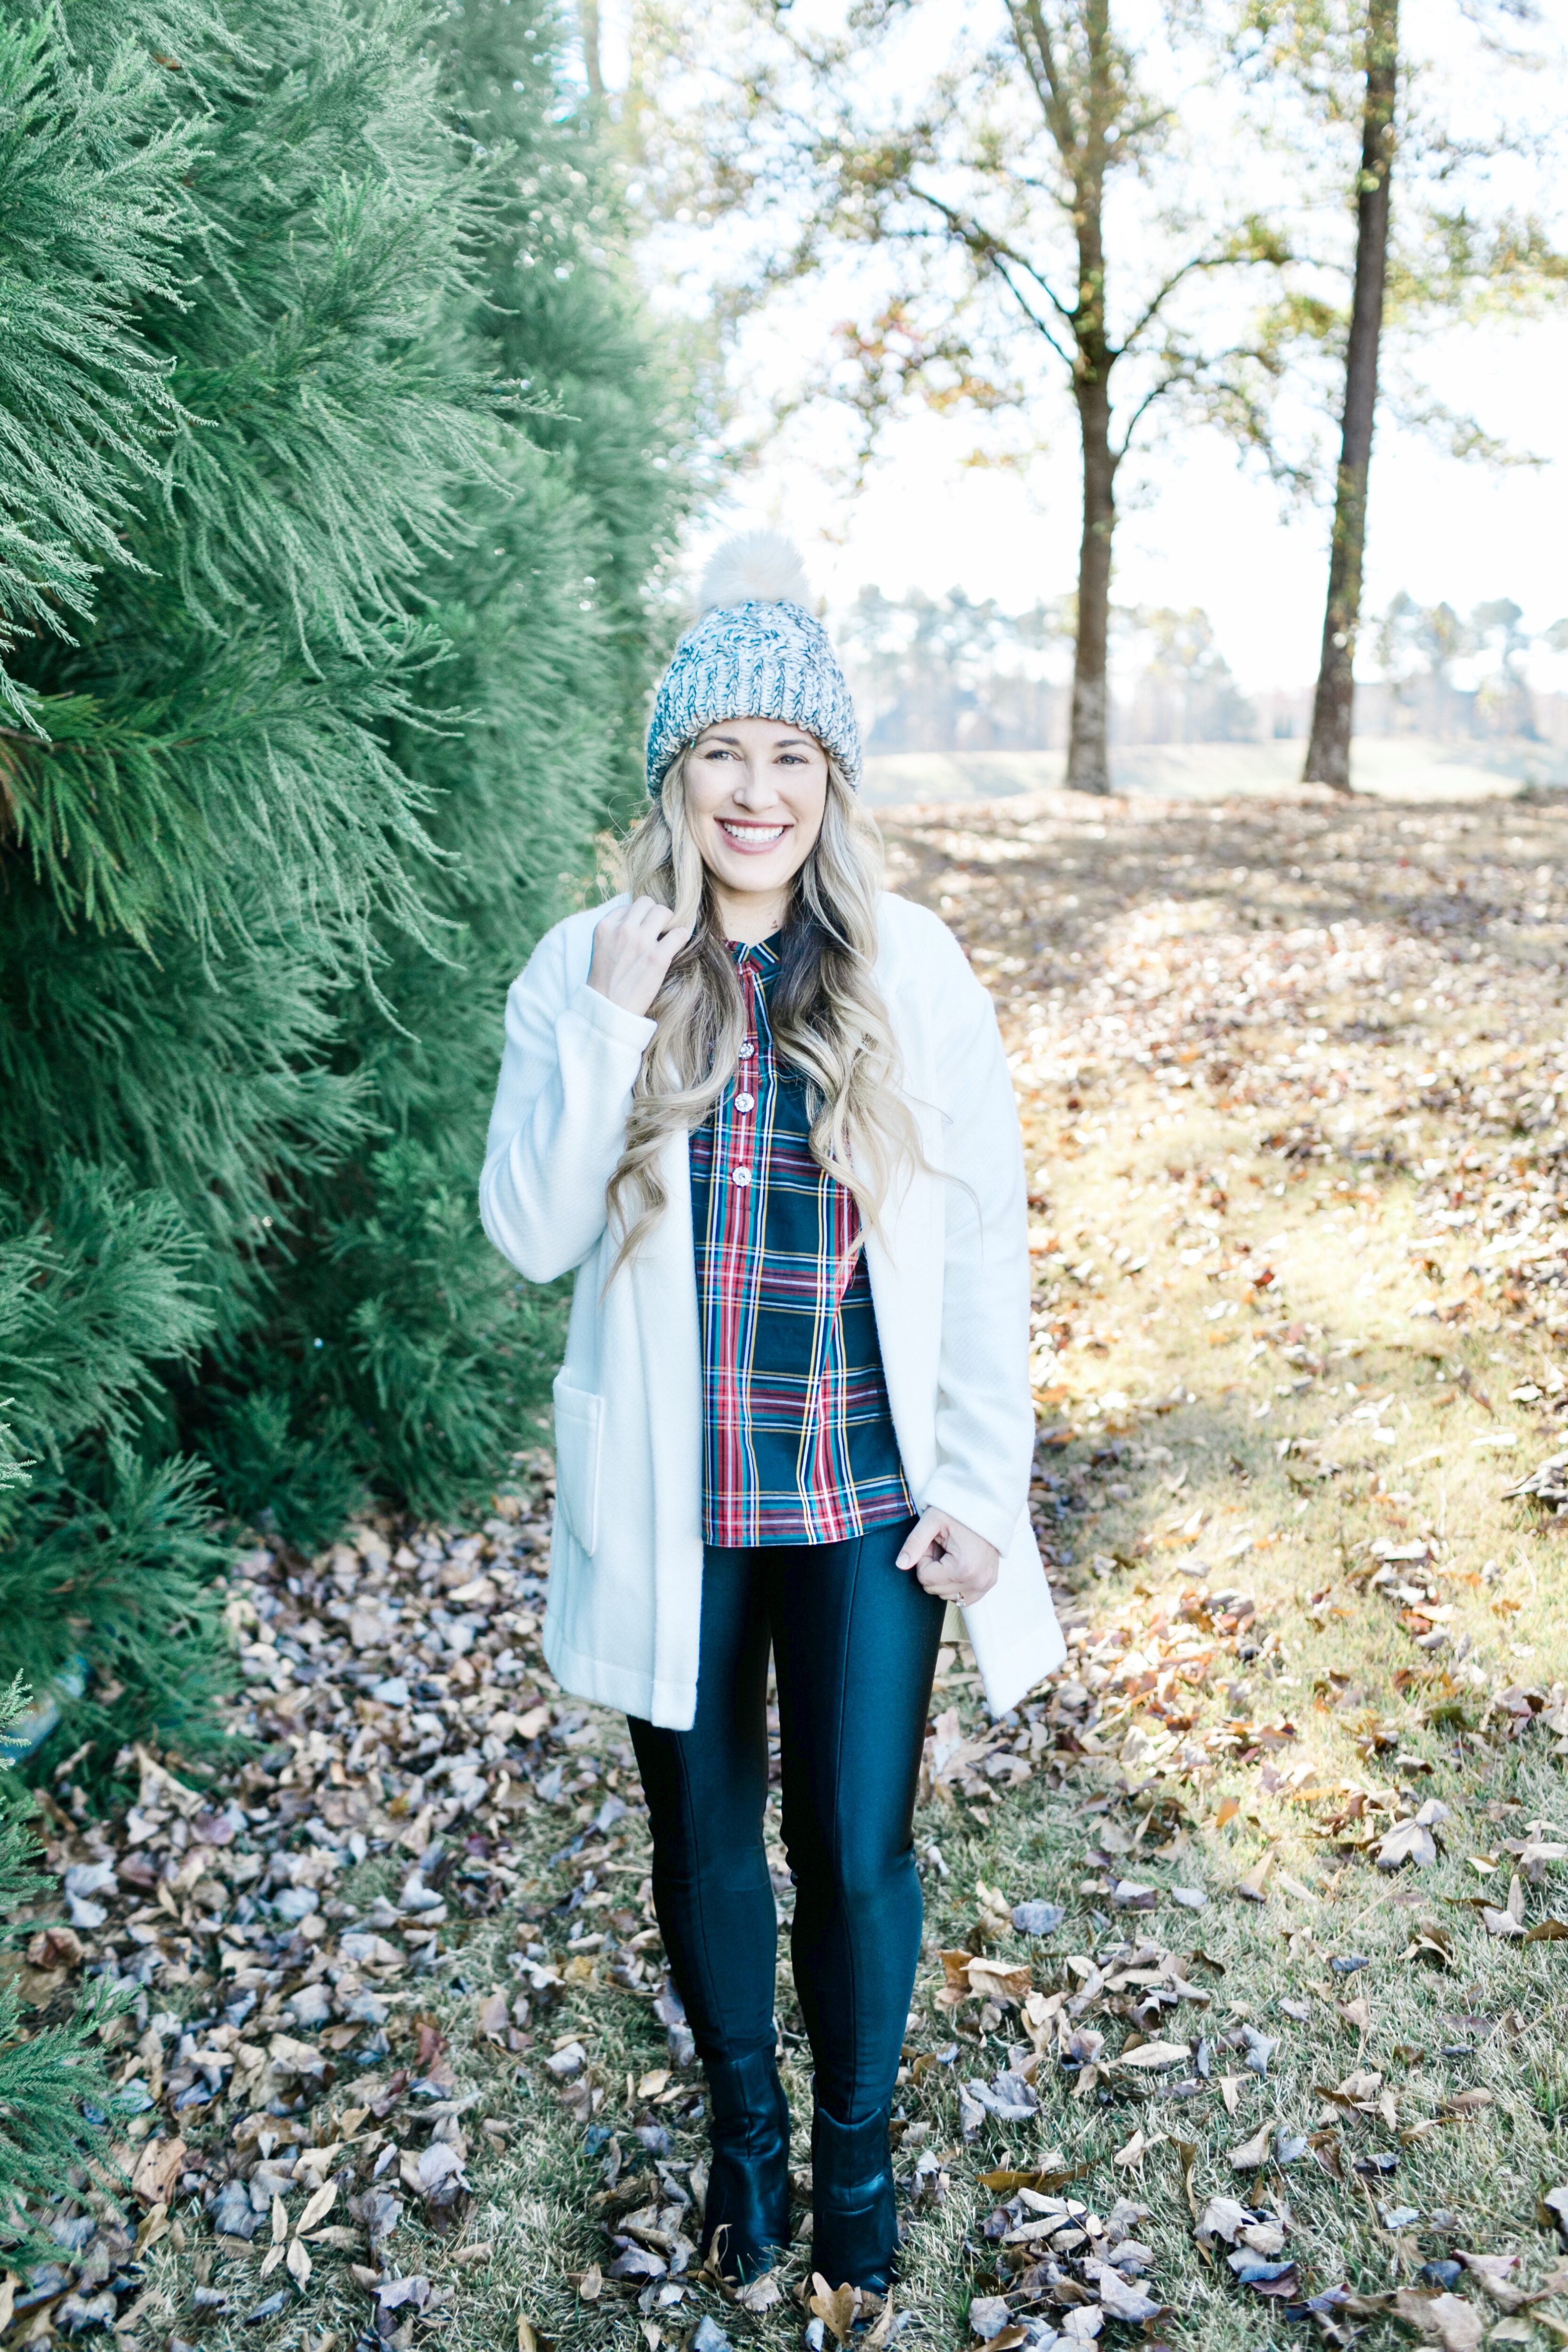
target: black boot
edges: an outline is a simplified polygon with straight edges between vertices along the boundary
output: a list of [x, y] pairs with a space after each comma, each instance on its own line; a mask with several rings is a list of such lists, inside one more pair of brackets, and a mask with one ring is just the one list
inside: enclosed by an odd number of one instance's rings
[[710, 2105], [711, 2160], [704, 2210], [700, 2251], [725, 2277], [745, 2281], [767, 2272], [788, 2243], [790, 2231], [789, 2109], [772, 2050], [757, 2050], [728, 2061], [704, 2063]]
[[811, 2268], [835, 2288], [847, 2283], [885, 2296], [892, 2277], [899, 2242], [887, 2109], [859, 2126], [840, 2125], [818, 2105], [815, 2111], [813, 2131], [813, 2228]]

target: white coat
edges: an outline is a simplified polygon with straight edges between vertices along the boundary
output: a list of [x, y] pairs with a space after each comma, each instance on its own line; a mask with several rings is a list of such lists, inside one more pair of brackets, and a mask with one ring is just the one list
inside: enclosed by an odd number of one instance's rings
[[[660, 1159], [668, 1205], [649, 1235], [612, 1280], [605, 1191], [622, 1151], [632, 1088], [655, 1025], [586, 986], [597, 908], [568, 918], [547, 933], [508, 994], [504, 1054], [479, 1196], [485, 1229], [496, 1247], [531, 1282], [577, 1270], [564, 1367], [554, 1383], [557, 1500], [543, 1651], [567, 1691], [664, 1727], [688, 1728], [695, 1717], [702, 1570], [702, 1370], [686, 1134], [671, 1136]], [[1014, 1706], [1065, 1654], [1026, 1508], [1035, 1431], [1026, 1359], [1029, 1289], [1024, 1168], [1016, 1106], [993, 1006], [950, 931], [931, 912], [889, 893], [881, 899], [877, 973], [901, 1054], [903, 1091], [918, 1124], [928, 1169], [906, 1169], [866, 1250], [890, 1410], [907, 1483], [917, 1507], [947, 1509], [1002, 1554], [997, 1583], [963, 1618], [994, 1713]]]

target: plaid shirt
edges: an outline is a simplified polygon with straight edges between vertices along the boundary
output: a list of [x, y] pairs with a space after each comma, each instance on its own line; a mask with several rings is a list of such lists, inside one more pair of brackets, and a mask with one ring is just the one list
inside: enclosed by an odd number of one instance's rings
[[710, 1118], [689, 1139], [692, 1207], [704, 1363], [704, 1539], [720, 1547], [835, 1542], [912, 1514], [890, 1417], [868, 1277], [854, 1197], [817, 1164], [811, 1152], [805, 1084], [775, 1058], [767, 1010], [767, 991], [780, 963], [775, 941], [733, 948], [748, 1015], [737, 1069]]

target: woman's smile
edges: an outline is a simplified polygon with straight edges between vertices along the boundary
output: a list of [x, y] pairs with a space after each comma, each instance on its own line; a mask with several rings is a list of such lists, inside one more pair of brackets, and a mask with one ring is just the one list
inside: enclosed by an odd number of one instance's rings
[[718, 821], [721, 828], [733, 844], [744, 853], [750, 854], [773, 848], [791, 827], [784, 822], [764, 824], [752, 819], [721, 817]]

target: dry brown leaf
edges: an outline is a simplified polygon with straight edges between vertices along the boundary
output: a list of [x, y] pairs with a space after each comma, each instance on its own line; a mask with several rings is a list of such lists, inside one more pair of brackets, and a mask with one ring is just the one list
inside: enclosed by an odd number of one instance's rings
[[143, 2217], [138, 2228], [134, 2246], [134, 2258], [139, 2259], [150, 2248], [157, 2243], [169, 2233], [170, 2222], [167, 2205], [160, 2203], [154, 2205]]
[[1111, 2161], [1121, 2168], [1141, 2167], [1148, 2146], [1141, 2127], [1135, 2130], [1124, 2146], [1113, 2153]]
[[477, 2009], [477, 2021], [479, 2032], [484, 2038], [505, 2045], [510, 2021], [508, 1997], [504, 1990], [496, 1989], [480, 2000]]
[[740, 2307], [755, 2316], [762, 2316], [783, 2300], [783, 2292], [774, 2274], [769, 2271], [742, 2285], [736, 2293], [735, 2301]]
[[1021, 2005], [1030, 1990], [1030, 1970], [1027, 1965], [1009, 1966], [975, 1956], [969, 1960], [967, 1978], [969, 1991], [973, 1996], [995, 2000], [1002, 2006]]
[[1511, 1880], [1506, 1907], [1503, 1911], [1489, 1906], [1482, 1906], [1481, 1916], [1489, 1933], [1500, 1938], [1522, 1937], [1524, 1931], [1524, 1897], [1522, 1883], [1516, 1872]]
[[1198, 2209], [1193, 2178], [1198, 2153], [1196, 2143], [1184, 2140], [1174, 2140], [1172, 2144], [1175, 2147], [1182, 2168], [1184, 2190], [1194, 2225], [1198, 2219]]
[[1395, 2315], [1445, 2352], [1477, 2352], [1486, 2334], [1484, 2319], [1475, 2307], [1462, 2298], [1448, 2293], [1431, 2294], [1404, 2287], [1393, 2298], [1392, 2308]]
[[326, 2183], [312, 2195], [302, 2210], [296, 2225], [297, 2234], [303, 2236], [325, 2217], [336, 2201], [338, 2194], [338, 2183], [334, 2180]]
[[1244, 1899], [1261, 1904], [1267, 1900], [1266, 1883], [1274, 1862], [1274, 1849], [1269, 1849], [1237, 1884], [1234, 1891]]
[[1249, 2219], [1248, 2209], [1236, 2200], [1221, 2196], [1214, 2196], [1206, 2200], [1197, 2222], [1195, 2233], [1201, 2242], [1212, 2243], [1216, 2238], [1233, 2246], [1240, 2231], [1247, 2226]]
[[1229, 2161], [1236, 2169], [1256, 2168], [1268, 2160], [1273, 2125], [1266, 2123], [1250, 2138], [1231, 2150]]
[[1430, 1829], [1416, 1817], [1394, 1823], [1380, 1841], [1375, 1865], [1384, 1871], [1395, 1870], [1408, 1861], [1424, 1869], [1437, 1862], [1437, 1848]]
[[1188, 2044], [1170, 2042], [1150, 2042], [1124, 2053], [1117, 2063], [1123, 2066], [1146, 2071], [1159, 2071], [1189, 2062], [1192, 2054]]
[[0, 2335], [9, 2327], [14, 2312], [16, 2291], [21, 2282], [16, 2274], [8, 2271], [0, 2279]]
[[144, 2205], [167, 2205], [183, 2169], [186, 2152], [185, 2143], [180, 2137], [150, 2139], [145, 2144], [132, 2173], [132, 2189]]
[[840, 2345], [849, 2343], [860, 2301], [858, 2289], [846, 2283], [833, 2289], [819, 2273], [812, 2273], [812, 2293], [808, 2300], [808, 2309], [814, 2316], [820, 2318]]
[[1526, 2294], [1510, 2281], [1510, 2275], [1518, 2266], [1517, 2255], [1483, 2255], [1456, 2248], [1458, 2259], [1492, 2301], [1505, 2312], [1511, 2313], [1523, 2307], [1529, 2299]]
[[531, 2321], [523, 2314], [520, 2312], [516, 2323], [516, 2334], [517, 2352], [539, 2352], [539, 2337]]

